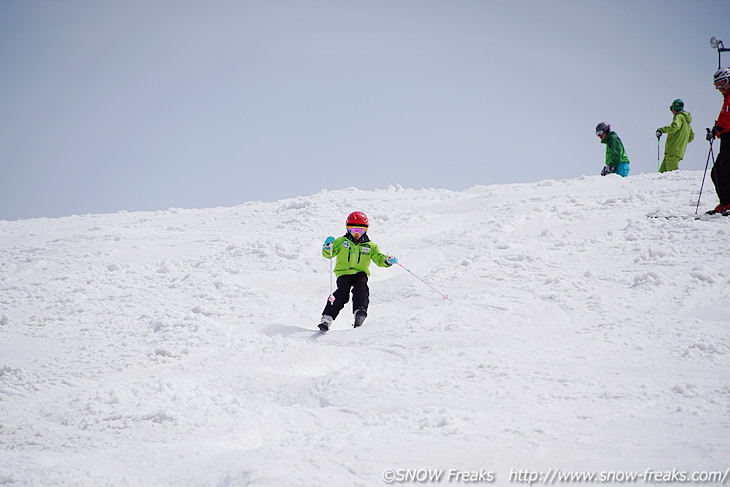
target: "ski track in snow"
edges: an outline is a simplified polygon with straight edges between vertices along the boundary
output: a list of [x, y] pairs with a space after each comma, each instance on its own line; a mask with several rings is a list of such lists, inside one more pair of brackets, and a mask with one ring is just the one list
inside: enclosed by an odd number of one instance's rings
[[[269, 203], [253, 202], [230, 208], [93, 215], [0, 222], [0, 485], [143, 485], [360, 486], [383, 485], [382, 472], [389, 468], [489, 469], [497, 472], [497, 485], [507, 485], [511, 468], [725, 470], [730, 446], [730, 263], [727, 257], [730, 217], [705, 221], [646, 218], [646, 214], [693, 214], [702, 172], [682, 171], [660, 175], [591, 177], [529, 184], [478, 186], [460, 192], [396, 187], [375, 191], [346, 189]], [[447, 302], [399, 267], [372, 269], [370, 315], [362, 329], [352, 330], [349, 303], [326, 335], [315, 330], [329, 290], [329, 263], [318, 254], [324, 237], [343, 233], [346, 214], [363, 210], [371, 218], [371, 238], [429, 284], [449, 295]], [[713, 207], [716, 198], [708, 188], [701, 208]]]

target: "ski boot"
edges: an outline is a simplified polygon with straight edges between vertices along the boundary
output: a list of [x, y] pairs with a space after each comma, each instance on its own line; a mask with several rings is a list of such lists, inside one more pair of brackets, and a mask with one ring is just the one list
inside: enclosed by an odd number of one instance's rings
[[707, 212], [706, 214], [711, 215], [719, 213], [720, 214], [727, 217], [727, 213], [730, 212], [730, 204], [726, 204], [724, 205], [719, 205], [715, 208], [714, 209]]
[[329, 330], [333, 319], [331, 316], [327, 315], [323, 315], [320, 322], [318, 326], [320, 330], [324, 332]]
[[362, 326], [363, 323], [367, 317], [367, 313], [364, 309], [359, 309], [354, 312], [354, 322], [353, 327], [357, 328], [358, 327]]

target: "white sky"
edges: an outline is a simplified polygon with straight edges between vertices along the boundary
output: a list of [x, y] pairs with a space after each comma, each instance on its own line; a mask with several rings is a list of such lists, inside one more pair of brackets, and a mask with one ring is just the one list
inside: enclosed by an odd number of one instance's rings
[[[704, 169], [709, 148], [703, 130], [713, 124], [723, 101], [711, 82], [719, 60], [708, 42], [713, 34], [730, 43], [730, 2], [711, 0], [526, 1], [452, 0], [280, 0], [240, 1], [117, 0], [3, 0], [0, 11], [0, 219], [192, 207], [230, 206], [253, 200], [267, 201], [353, 186], [366, 190], [395, 185], [461, 190], [472, 185], [562, 179], [600, 173], [605, 150], [593, 133], [597, 122], [608, 121], [624, 141], [634, 174], [657, 171], [656, 128], [671, 123], [670, 102], [679, 96], [685, 101], [699, 139], [690, 145], [681, 169]], [[730, 65], [730, 53], [724, 54], [723, 65]]]

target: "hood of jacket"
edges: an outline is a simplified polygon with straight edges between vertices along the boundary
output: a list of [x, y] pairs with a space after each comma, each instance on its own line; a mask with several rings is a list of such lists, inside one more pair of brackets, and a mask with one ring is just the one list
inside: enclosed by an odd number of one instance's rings
[[676, 117], [683, 117], [687, 123], [691, 123], [692, 121], [692, 117], [691, 113], [684, 111], [677, 113]]

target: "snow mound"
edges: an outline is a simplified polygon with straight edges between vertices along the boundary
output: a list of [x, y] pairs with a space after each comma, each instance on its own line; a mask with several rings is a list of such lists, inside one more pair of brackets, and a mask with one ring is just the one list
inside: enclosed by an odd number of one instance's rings
[[[495, 472], [498, 486], [507, 484], [512, 468], [701, 470], [725, 468], [730, 435], [730, 310], [730, 263], [727, 252], [730, 219], [646, 218], [650, 216], [694, 215], [702, 172], [681, 171], [660, 175], [590, 177], [528, 184], [477, 186], [461, 192], [405, 188], [395, 183], [380, 191], [339, 190], [270, 203], [251, 203], [229, 208], [77, 216], [0, 223], [0, 485], [145, 485], [358, 486], [382, 485], [385, 469], [439, 468]], [[450, 297], [447, 301], [399, 267], [372, 269], [370, 316], [362, 328], [353, 330], [348, 307], [325, 335], [315, 329], [329, 291], [329, 263], [318, 254], [324, 237], [342, 233], [344, 216], [356, 209], [371, 217], [370, 237], [416, 275]], [[714, 195], [705, 194], [701, 210], [714, 205]]]

